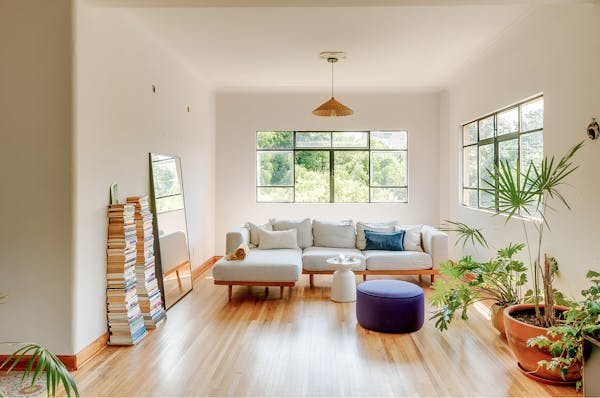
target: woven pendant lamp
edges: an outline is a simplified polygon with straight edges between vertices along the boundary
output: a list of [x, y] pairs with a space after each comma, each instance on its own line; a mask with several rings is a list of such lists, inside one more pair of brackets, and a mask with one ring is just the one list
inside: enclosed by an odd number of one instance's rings
[[333, 93], [333, 64], [339, 61], [340, 55], [345, 59], [345, 54], [340, 52], [324, 52], [319, 55], [332, 65], [331, 89], [331, 98], [313, 110], [312, 113], [317, 116], [331, 117], [338, 116], [348, 116], [354, 114], [353, 110], [336, 100]]

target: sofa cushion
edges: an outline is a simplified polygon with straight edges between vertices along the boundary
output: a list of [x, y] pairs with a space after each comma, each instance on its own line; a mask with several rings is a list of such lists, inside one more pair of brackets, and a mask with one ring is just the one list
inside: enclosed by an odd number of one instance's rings
[[400, 224], [396, 221], [392, 221], [388, 222], [379, 222], [375, 223], [369, 222], [370, 223], [361, 222], [357, 222], [356, 227], [356, 247], [360, 250], [365, 250], [366, 244], [366, 240], [364, 231], [367, 230], [378, 232], [395, 232], [394, 227]]
[[400, 251], [404, 251], [404, 239], [405, 231], [401, 230], [398, 232], [378, 232], [367, 230], [365, 230], [366, 242], [366, 250], [381, 250]]
[[325, 221], [313, 220], [313, 232], [314, 246], [322, 247], [345, 248], [354, 248], [356, 243], [355, 230], [353, 220], [333, 221]]
[[270, 219], [269, 221], [272, 226], [274, 231], [279, 231], [293, 229], [297, 229], [297, 234], [298, 246], [303, 249], [309, 247], [313, 245], [312, 224], [310, 219], [308, 218], [301, 220], [282, 220]]
[[298, 248], [297, 241], [297, 230], [293, 229], [282, 231], [269, 231], [262, 229], [259, 232], [260, 237], [259, 244], [259, 249], [294, 249]]
[[362, 252], [356, 249], [350, 248], [338, 248], [316, 247], [310, 247], [305, 249], [304, 250], [302, 256], [303, 269], [310, 271], [328, 271], [335, 270], [332, 265], [327, 264], [327, 259], [336, 257], [341, 253], [347, 256], [352, 256], [359, 260], [360, 264], [353, 268], [353, 270], [365, 270], [365, 258]]
[[396, 232], [401, 230], [405, 230], [404, 241], [404, 250], [411, 251], [423, 251], [421, 244], [421, 233], [422, 225], [398, 225], [394, 227]]
[[222, 281], [267, 282], [294, 282], [300, 279], [302, 271], [302, 251], [299, 249], [275, 249], [269, 250], [251, 249], [245, 259], [241, 261], [228, 261], [222, 258], [213, 266], [212, 273], [215, 280]]
[[264, 229], [270, 231], [274, 230], [273, 229], [271, 224], [267, 222], [267, 223], [259, 225], [260, 224], [255, 224], [251, 222], [247, 222], [246, 225], [250, 232], [250, 246], [253, 247], [258, 247], [259, 245], [259, 240], [260, 238], [259, 233], [260, 229]]
[[429, 253], [412, 251], [391, 251], [370, 250], [362, 252], [365, 256], [367, 270], [409, 270], [432, 269], [432, 259]]

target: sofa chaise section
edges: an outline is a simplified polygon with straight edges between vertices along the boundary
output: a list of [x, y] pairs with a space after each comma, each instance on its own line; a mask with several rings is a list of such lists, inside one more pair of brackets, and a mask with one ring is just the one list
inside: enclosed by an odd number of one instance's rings
[[[213, 267], [213, 272], [214, 283], [218, 285], [227, 285], [229, 298], [231, 299], [233, 286], [279, 286], [281, 295], [285, 286], [292, 287], [300, 279], [302, 271], [302, 249], [273, 249], [269, 250], [251, 249], [244, 260], [238, 261], [229, 261], [224, 258], [220, 259]], [[247, 228], [239, 228], [227, 234], [227, 252], [234, 251], [241, 244], [249, 244], [249, 234]]]

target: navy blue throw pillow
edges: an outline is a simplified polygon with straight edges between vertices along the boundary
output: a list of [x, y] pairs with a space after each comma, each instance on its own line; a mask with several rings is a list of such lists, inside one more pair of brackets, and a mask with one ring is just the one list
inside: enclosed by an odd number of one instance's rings
[[377, 232], [373, 231], [365, 230], [366, 244], [365, 250], [377, 250], [400, 251], [405, 251], [403, 243], [405, 232], [404, 230], [399, 230], [401, 231], [391, 233], [383, 232]]

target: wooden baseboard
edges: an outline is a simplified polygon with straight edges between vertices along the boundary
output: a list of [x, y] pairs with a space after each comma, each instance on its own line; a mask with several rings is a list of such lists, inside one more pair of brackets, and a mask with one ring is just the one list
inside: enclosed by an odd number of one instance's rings
[[194, 282], [195, 282], [197, 278], [207, 270], [211, 268], [222, 256], [213, 256], [207, 260], [199, 266], [192, 270], [192, 278]]
[[[108, 340], [108, 333], [106, 333], [101, 336], [85, 347], [78, 353], [74, 355], [56, 355], [69, 371], [73, 371], [78, 369], [86, 362], [106, 347], [106, 344]], [[30, 359], [31, 359], [31, 355], [27, 355], [22, 357], [18, 364], [14, 368], [14, 370], [25, 370]], [[4, 362], [10, 355], [0, 355], [0, 364]], [[7, 369], [11, 364], [7, 364], [2, 370]]]

